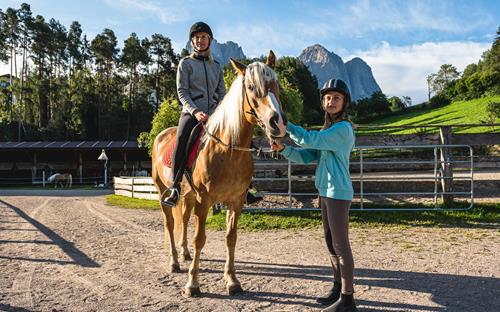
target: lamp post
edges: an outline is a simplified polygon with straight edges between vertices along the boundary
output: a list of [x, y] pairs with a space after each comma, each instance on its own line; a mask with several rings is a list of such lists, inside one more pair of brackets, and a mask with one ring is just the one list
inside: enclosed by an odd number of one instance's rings
[[99, 157], [98, 158], [99, 161], [105, 161], [104, 166], [104, 186], [108, 185], [107, 184], [107, 166], [108, 158], [106, 154], [104, 149], [102, 149], [102, 151]]

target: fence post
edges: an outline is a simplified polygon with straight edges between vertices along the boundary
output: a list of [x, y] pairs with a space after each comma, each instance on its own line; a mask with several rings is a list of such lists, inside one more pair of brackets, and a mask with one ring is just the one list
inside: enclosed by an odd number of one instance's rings
[[131, 183], [132, 181], [131, 186], [132, 198], [134, 198], [134, 179], [132, 176]]
[[[446, 147], [440, 149], [440, 155], [442, 175], [441, 184], [443, 193], [449, 193], [453, 192], [453, 170], [451, 162], [451, 153], [450, 148]], [[441, 144], [446, 145], [452, 144], [452, 130], [451, 126], [440, 127], [440, 138]], [[452, 207], [454, 198], [452, 194], [443, 194], [442, 198], [446, 207]]]

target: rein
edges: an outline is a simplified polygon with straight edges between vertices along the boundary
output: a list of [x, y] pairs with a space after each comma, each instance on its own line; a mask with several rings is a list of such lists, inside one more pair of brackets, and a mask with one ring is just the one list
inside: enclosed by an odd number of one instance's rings
[[233, 150], [243, 151], [252, 152], [257, 151], [260, 149], [252, 148], [248, 148], [237, 146], [230, 144], [224, 143], [221, 139], [214, 135], [210, 133], [203, 122], [200, 122], [206, 134], [212, 139], [218, 143]]

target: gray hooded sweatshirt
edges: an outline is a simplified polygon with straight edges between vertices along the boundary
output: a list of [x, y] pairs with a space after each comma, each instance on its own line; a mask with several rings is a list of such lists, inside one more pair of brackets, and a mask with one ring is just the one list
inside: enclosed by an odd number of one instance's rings
[[210, 58], [197, 55], [194, 53], [183, 58], [178, 65], [176, 80], [178, 97], [183, 107], [182, 111], [194, 115], [197, 111], [201, 111], [209, 115], [213, 113], [218, 104], [226, 94], [223, 72], [222, 68], [219, 63]]

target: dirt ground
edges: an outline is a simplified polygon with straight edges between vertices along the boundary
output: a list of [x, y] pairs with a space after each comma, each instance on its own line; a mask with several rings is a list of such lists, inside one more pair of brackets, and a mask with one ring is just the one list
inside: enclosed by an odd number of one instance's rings
[[[315, 302], [315, 297], [325, 291], [331, 282], [331, 273], [320, 229], [293, 231], [239, 232], [236, 257], [237, 274], [246, 292], [232, 297], [225, 294], [223, 268], [225, 259], [224, 232], [210, 230], [202, 256], [200, 281], [203, 297], [187, 299], [181, 295], [187, 276], [188, 262], [180, 263], [184, 273], [167, 274], [168, 252], [164, 245], [161, 211], [129, 210], [106, 206], [104, 196], [71, 197], [29, 196], [0, 196], [0, 310], [5, 311], [319, 311], [320, 307]], [[478, 225], [473, 228], [438, 228], [416, 227], [405, 230], [390, 228], [351, 229], [350, 233], [355, 260], [355, 296], [360, 311], [500, 311], [500, 225]]]

